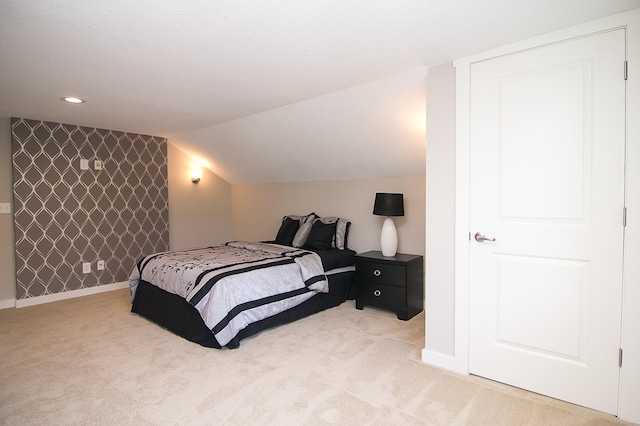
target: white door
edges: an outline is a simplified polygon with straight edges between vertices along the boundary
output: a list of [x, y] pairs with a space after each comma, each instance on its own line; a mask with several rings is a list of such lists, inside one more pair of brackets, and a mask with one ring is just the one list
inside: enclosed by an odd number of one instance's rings
[[[623, 69], [625, 57], [625, 30], [619, 29], [477, 62], [471, 65], [470, 144], [470, 318], [469, 367], [471, 373], [613, 414], [617, 411], [622, 288], [625, 131], [625, 85]], [[477, 242], [474, 236], [477, 232], [496, 241]]]

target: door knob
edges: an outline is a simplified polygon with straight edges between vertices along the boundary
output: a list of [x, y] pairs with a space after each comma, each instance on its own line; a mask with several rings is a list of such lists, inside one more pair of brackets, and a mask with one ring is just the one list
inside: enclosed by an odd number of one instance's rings
[[491, 242], [495, 242], [497, 240], [494, 238], [490, 238], [486, 237], [480, 233], [478, 232], [477, 232], [474, 237], [476, 241], [481, 242], [487, 241]]

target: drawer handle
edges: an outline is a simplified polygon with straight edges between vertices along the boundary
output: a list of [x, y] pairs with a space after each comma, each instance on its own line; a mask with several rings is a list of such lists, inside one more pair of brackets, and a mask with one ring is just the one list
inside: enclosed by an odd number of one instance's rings
[[378, 269], [377, 269], [373, 271], [374, 276], [379, 277], [381, 275], [381, 271]]
[[377, 289], [373, 292], [374, 296], [379, 297], [381, 295], [381, 291]]

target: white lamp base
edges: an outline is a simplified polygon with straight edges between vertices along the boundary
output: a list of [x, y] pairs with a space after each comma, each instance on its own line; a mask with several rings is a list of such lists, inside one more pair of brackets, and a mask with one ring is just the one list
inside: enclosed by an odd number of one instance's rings
[[395, 225], [393, 220], [391, 217], [387, 217], [384, 222], [382, 227], [381, 238], [381, 249], [383, 256], [388, 257], [393, 257], [396, 255], [398, 242], [397, 233]]

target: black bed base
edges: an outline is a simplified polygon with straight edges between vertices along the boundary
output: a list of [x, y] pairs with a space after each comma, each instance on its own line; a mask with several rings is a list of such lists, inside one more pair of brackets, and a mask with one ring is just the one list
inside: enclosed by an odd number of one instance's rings
[[[182, 297], [165, 291], [145, 281], [140, 280], [136, 292], [131, 311], [140, 315], [154, 322], [179, 336], [203, 346], [220, 349], [220, 345], [204, 322], [198, 311]], [[239, 332], [237, 336], [225, 346], [231, 349], [239, 348], [240, 340], [258, 333], [266, 329], [289, 323], [329, 308], [337, 306], [349, 299], [354, 299], [354, 271], [350, 271], [328, 276], [329, 286], [329, 293], [319, 293], [301, 304], [273, 316], [251, 324]]]

